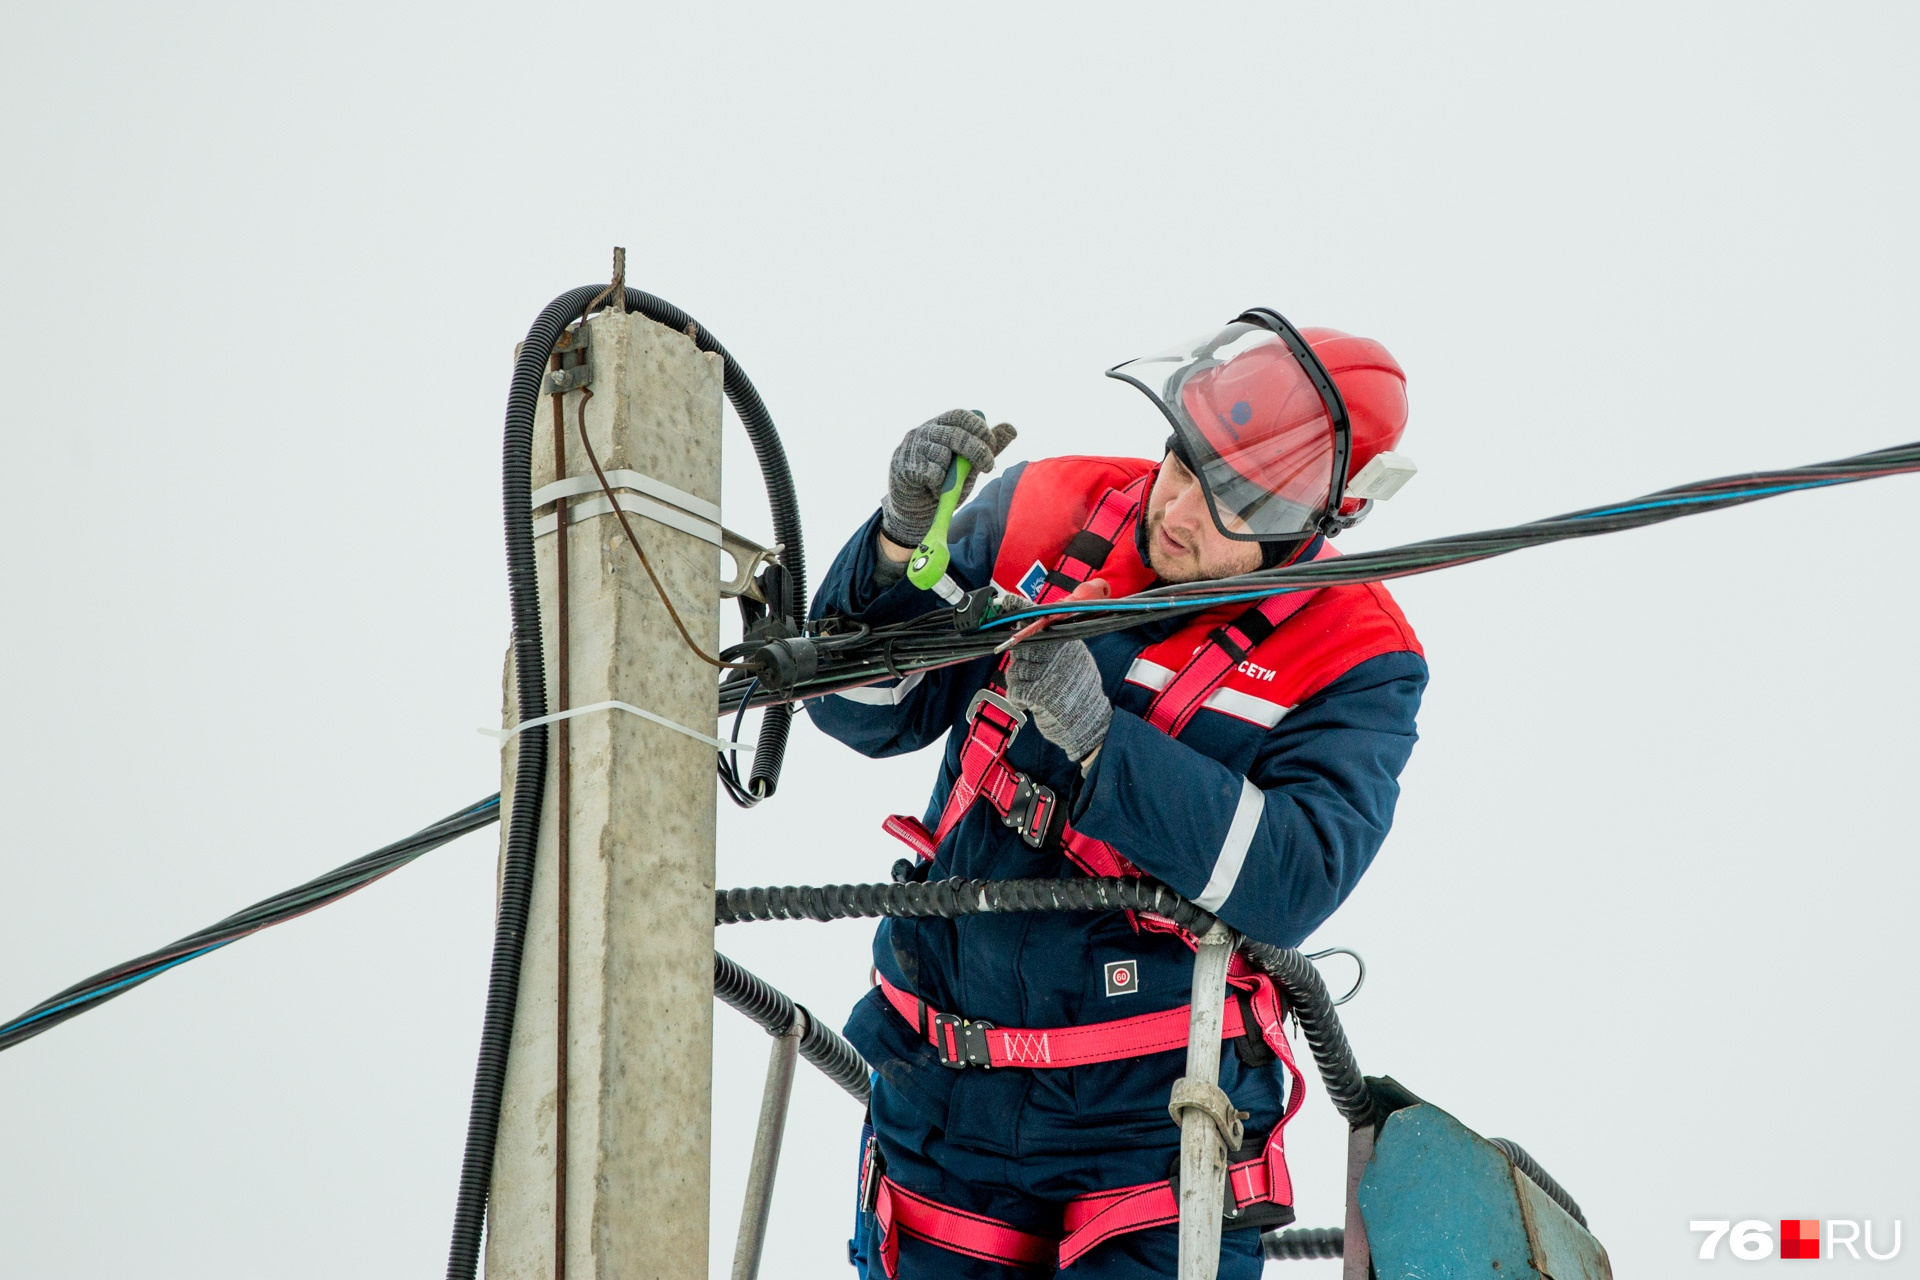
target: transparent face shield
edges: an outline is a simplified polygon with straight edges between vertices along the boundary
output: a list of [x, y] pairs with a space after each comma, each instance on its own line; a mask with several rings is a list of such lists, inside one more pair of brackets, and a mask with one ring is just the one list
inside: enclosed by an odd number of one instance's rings
[[1217, 332], [1162, 353], [1125, 362], [1109, 370], [1108, 375], [1137, 386], [1157, 404], [1171, 423], [1184, 460], [1200, 481], [1219, 531], [1236, 540], [1269, 541], [1300, 537], [1320, 528], [1328, 512], [1338, 510], [1348, 445], [1346, 412], [1333, 383], [1302, 337], [1276, 312], [1251, 312]]

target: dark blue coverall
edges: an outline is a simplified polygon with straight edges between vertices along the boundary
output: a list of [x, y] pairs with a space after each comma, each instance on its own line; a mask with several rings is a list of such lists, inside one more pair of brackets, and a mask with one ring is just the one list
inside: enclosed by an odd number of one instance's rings
[[[1122, 679], [1134, 657], [1184, 624], [1166, 619], [1087, 640], [1115, 714], [1089, 776], [1029, 723], [1012, 743], [1006, 762], [1070, 799], [1074, 828], [1114, 844], [1143, 870], [1191, 898], [1201, 894], [1248, 780], [1264, 794], [1264, 812], [1239, 878], [1217, 915], [1246, 936], [1282, 946], [1297, 946], [1347, 897], [1387, 836], [1428, 670], [1416, 652], [1387, 653], [1364, 661], [1268, 729], [1224, 715], [1198, 715], [1177, 741], [1143, 720], [1152, 693]], [[1059, 1234], [1059, 1205], [1076, 1195], [1167, 1178], [1180, 1136], [1166, 1111], [1170, 1087], [1184, 1069], [1183, 1052], [1049, 1070], [948, 1068], [875, 988], [855, 1007], [844, 1032], [875, 1070], [871, 1117], [890, 1178], [913, 1191], [1034, 1233]], [[1134, 931], [1123, 914], [1032, 913], [883, 921], [875, 935], [874, 962], [884, 977], [939, 1009], [1007, 1027], [1040, 1028], [1098, 1022], [1185, 1005], [1190, 995], [1192, 952], [1175, 936]], [[967, 703], [994, 670], [988, 657], [903, 682], [809, 701], [815, 725], [868, 757], [896, 756], [946, 739], [944, 764], [923, 819], [935, 827], [956, 771]], [[976, 804], [939, 850], [929, 878], [1071, 877], [1083, 874], [1056, 849], [1033, 850], [984, 802]], [[843, 547], [812, 601], [813, 617], [836, 613], [876, 625], [902, 621], [939, 606], [937, 597], [904, 581], [874, 589], [876, 512]], [[988, 483], [954, 518], [950, 575], [967, 590], [989, 583], [1023, 464]], [[1177, 1229], [1167, 1225], [1102, 1243], [1070, 1269], [1079, 1280], [1174, 1274]], [[1283, 1069], [1248, 1066], [1231, 1050], [1223, 1055], [1220, 1084], [1249, 1118], [1247, 1152], [1253, 1152], [1282, 1113]], [[1023, 1274], [907, 1237], [900, 1244], [901, 1277], [1005, 1278]], [[1262, 1266], [1257, 1230], [1224, 1232], [1221, 1280], [1258, 1276]], [[1139, 992], [1119, 1004], [1105, 994], [1105, 963], [1136, 960]], [[874, 1253], [872, 1217], [863, 1214], [849, 1252], [864, 1277]]]

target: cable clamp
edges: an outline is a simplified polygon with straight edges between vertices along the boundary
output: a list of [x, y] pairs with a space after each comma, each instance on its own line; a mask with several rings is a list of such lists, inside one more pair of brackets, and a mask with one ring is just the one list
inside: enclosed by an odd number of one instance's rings
[[622, 701], [610, 700], [573, 708], [524, 721], [505, 731], [482, 727], [476, 731], [503, 744], [525, 730], [600, 711], [615, 710], [626, 712], [703, 743], [718, 750], [752, 754], [755, 748], [752, 744], [717, 738], [670, 720], [658, 714]]
[[590, 386], [593, 380], [593, 365], [588, 361], [577, 365], [553, 370], [547, 374], [543, 386], [543, 391], [548, 394], [562, 394]]
[[1185, 1112], [1196, 1109], [1210, 1119], [1229, 1153], [1239, 1150], [1244, 1140], [1243, 1120], [1250, 1114], [1236, 1109], [1228, 1095], [1213, 1082], [1191, 1077], [1180, 1077], [1173, 1086], [1168, 1107], [1169, 1113], [1176, 1124], [1183, 1125]]

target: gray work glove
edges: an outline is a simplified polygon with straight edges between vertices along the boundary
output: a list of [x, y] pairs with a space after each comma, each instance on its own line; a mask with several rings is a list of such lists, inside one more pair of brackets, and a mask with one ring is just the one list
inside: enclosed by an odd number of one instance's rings
[[996, 455], [1018, 435], [1012, 425], [1004, 423], [990, 428], [983, 417], [971, 411], [956, 408], [908, 432], [892, 455], [888, 492], [883, 502], [882, 530], [888, 539], [903, 547], [917, 547], [931, 526], [948, 470], [956, 454], [967, 458], [973, 469], [962, 487], [962, 502], [969, 495], [979, 475], [993, 470]]
[[1083, 641], [1046, 641], [1038, 639], [1013, 646], [1006, 674], [1009, 701], [1028, 711], [1041, 733], [1077, 761], [1083, 761], [1101, 745], [1112, 718], [1112, 707], [1106, 696], [1097, 665]]

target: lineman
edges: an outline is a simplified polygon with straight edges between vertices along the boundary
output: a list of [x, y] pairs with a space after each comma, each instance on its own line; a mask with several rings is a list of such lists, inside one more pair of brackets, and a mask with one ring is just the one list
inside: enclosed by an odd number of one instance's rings
[[[1428, 672], [1417, 639], [1385, 589], [1374, 584], [1296, 592], [1075, 641], [1026, 640], [1008, 654], [811, 701], [819, 727], [868, 756], [898, 755], [946, 739], [944, 765], [923, 817], [887, 820], [920, 857], [916, 878], [1147, 874], [1168, 884], [1252, 939], [1297, 945], [1344, 901], [1387, 836]], [[1063, 1270], [1084, 1280], [1173, 1275], [1177, 1250], [1172, 1172], [1180, 1142], [1166, 1100], [1184, 1065], [1192, 939], [1149, 915], [1002, 914], [884, 921], [875, 939], [876, 986], [855, 1009], [845, 1032], [876, 1070], [853, 1260], [865, 1277], [1005, 1277]], [[1039, 602], [1126, 596], [1156, 583], [1210, 580], [1332, 553], [1327, 541], [1412, 473], [1394, 449], [1407, 421], [1403, 371], [1380, 344], [1329, 330], [1296, 330], [1276, 313], [1256, 309], [1205, 339], [1109, 371], [1148, 393], [1174, 428], [1163, 459], [1063, 457], [1013, 466], [952, 521], [950, 574], [963, 590], [992, 584]], [[957, 409], [908, 432], [893, 456], [884, 504], [840, 552], [812, 608], [882, 625], [929, 611], [940, 601], [904, 579], [910, 551], [928, 531], [953, 457], [987, 473], [1014, 432]], [[1249, 1119], [1231, 1172], [1220, 1276], [1255, 1277], [1263, 1267], [1257, 1231], [1293, 1220], [1280, 1134], [1300, 1091], [1272, 984], [1238, 962], [1230, 974], [1221, 1085]]]

